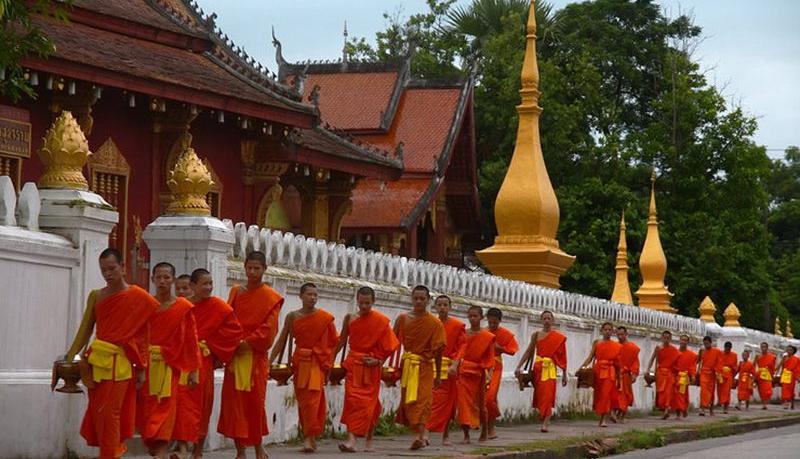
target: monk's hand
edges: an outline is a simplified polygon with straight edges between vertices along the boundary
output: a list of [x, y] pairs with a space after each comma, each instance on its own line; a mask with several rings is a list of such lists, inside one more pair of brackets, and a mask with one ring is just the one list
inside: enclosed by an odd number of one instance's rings
[[565, 371], [562, 376], [562, 387], [566, 387], [567, 385], [567, 376], [566, 371]]
[[449, 367], [447, 373], [448, 373], [448, 377], [454, 377], [457, 375], [459, 363], [457, 360], [454, 364]]
[[193, 389], [199, 385], [199, 372], [198, 370], [194, 370], [189, 373], [187, 384], [190, 389]]
[[639, 375], [633, 374], [632, 373], [631, 380], [631, 384], [635, 383], [638, 376]]
[[372, 367], [381, 365], [381, 360], [375, 358], [370, 356], [364, 356], [363, 358], [363, 362], [365, 366]]

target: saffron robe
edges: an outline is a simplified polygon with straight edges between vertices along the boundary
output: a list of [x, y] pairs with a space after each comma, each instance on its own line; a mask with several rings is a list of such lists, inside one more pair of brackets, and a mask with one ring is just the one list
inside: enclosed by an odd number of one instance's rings
[[714, 403], [714, 393], [717, 382], [717, 374], [720, 369], [720, 357], [722, 353], [717, 347], [711, 347], [713, 348], [701, 350], [700, 357], [701, 364], [700, 373], [700, 405], [704, 408], [711, 407]]
[[314, 312], [305, 316], [297, 315], [292, 324], [292, 334], [295, 341], [295, 348], [292, 358], [293, 382], [299, 414], [299, 420], [303, 433], [306, 438], [318, 436], [323, 432], [327, 410], [324, 388], [333, 357], [332, 353], [338, 342], [338, 334], [334, 324], [334, 316], [320, 308]]
[[[445, 348], [446, 340], [444, 326], [438, 318], [431, 313], [427, 312], [419, 317], [404, 314], [398, 317], [396, 325], [396, 330], [404, 351], [401, 366], [401, 400], [397, 411], [396, 422], [416, 429], [418, 425], [426, 425], [431, 415], [432, 394], [434, 382], [434, 356]], [[416, 388], [416, 394], [408, 393]], [[407, 385], [403, 385], [403, 379], [407, 380]]]
[[727, 353], [723, 351], [720, 355], [718, 384], [717, 385], [718, 400], [721, 405], [726, 405], [730, 403], [731, 394], [734, 378], [738, 364], [738, 358], [736, 353], [732, 351]]
[[[200, 368], [200, 350], [198, 344], [195, 320], [192, 312], [193, 304], [184, 298], [177, 298], [173, 304], [153, 314], [150, 320], [150, 356], [145, 383], [140, 390], [139, 404], [137, 408], [137, 426], [144, 443], [152, 452], [157, 446], [157, 442], [172, 440], [177, 411], [178, 385], [181, 373], [194, 371]], [[169, 396], [153, 395], [150, 387], [159, 383], [152, 378], [164, 376], [153, 372], [161, 365], [153, 359], [160, 359], [169, 367], [170, 379], [164, 381], [162, 387], [169, 385]], [[157, 351], [152, 346], [158, 346]]]
[[617, 374], [620, 368], [620, 356], [622, 349], [622, 345], [615, 341], [611, 340], [601, 340], [596, 344], [593, 368], [594, 377], [593, 394], [593, 410], [599, 415], [604, 415], [610, 413], [612, 406], [612, 402], [618, 392], [617, 379]]
[[214, 377], [215, 359], [222, 364], [229, 362], [244, 336], [242, 328], [230, 305], [217, 296], [199, 300], [192, 309], [197, 327], [197, 338], [202, 354], [199, 376], [199, 384], [191, 389], [186, 385], [178, 385], [177, 418], [173, 436], [174, 440], [194, 442], [206, 437], [213, 405], [214, 393]]
[[379, 399], [382, 365], [366, 366], [363, 361], [364, 357], [370, 357], [384, 361], [398, 349], [399, 341], [392, 330], [389, 318], [377, 311], [371, 310], [367, 314], [355, 316], [348, 325], [348, 333], [349, 351], [342, 365], [346, 370], [344, 405], [340, 421], [347, 426], [348, 431], [357, 436], [365, 436], [374, 429], [381, 414], [382, 407]]
[[221, 396], [221, 407], [217, 430], [226, 437], [232, 438], [242, 446], [251, 446], [260, 445], [263, 436], [268, 434], [265, 409], [267, 379], [269, 374], [268, 352], [278, 331], [278, 318], [284, 299], [266, 284], [262, 284], [259, 288], [252, 290], [244, 290], [238, 285], [231, 289], [228, 301], [241, 325], [244, 333], [244, 341], [250, 345], [250, 352], [238, 351], [234, 357], [252, 359], [249, 386], [249, 390], [237, 390], [233, 365], [226, 365]]
[[772, 397], [773, 389], [773, 376], [776, 370], [776, 356], [769, 352], [765, 355], [760, 355], [756, 357], [755, 361], [757, 368], [757, 376], [759, 396], [762, 402], [769, 402]]
[[456, 413], [458, 393], [457, 388], [458, 374], [452, 377], [447, 375], [447, 369], [453, 362], [462, 358], [466, 341], [465, 323], [448, 315], [447, 321], [443, 323], [446, 337], [446, 344], [442, 354], [442, 374], [439, 387], [433, 389], [431, 415], [426, 427], [431, 432], [443, 432]]
[[798, 378], [800, 375], [800, 357], [793, 355], [784, 361], [781, 372], [781, 402], [789, 402], [793, 400]]
[[738, 376], [737, 397], [738, 401], [749, 401], [752, 396], [754, 383], [756, 379], [755, 367], [753, 362], [749, 361], [743, 361], [739, 364], [737, 372]]
[[674, 388], [671, 401], [671, 408], [677, 411], [684, 412], [688, 411], [689, 403], [689, 390], [692, 379], [696, 376], [697, 360], [697, 354], [688, 348], [684, 351], [679, 351], [679, 356], [676, 361], [675, 365], [676, 373]]
[[136, 395], [135, 372], [131, 371], [126, 377], [121, 373], [125, 373], [125, 366], [129, 371], [132, 367], [145, 368], [147, 360], [148, 320], [160, 304], [144, 290], [132, 284], [125, 290], [111, 295], [96, 303], [94, 307], [96, 330], [96, 340], [90, 345], [87, 353], [91, 362], [95, 344], [98, 349], [98, 356], [104, 354], [98, 341], [105, 342], [117, 347], [117, 353], [112, 354], [110, 362], [111, 379], [95, 380], [95, 388], [88, 390], [88, 405], [79, 431], [89, 446], [99, 446], [99, 458], [118, 458], [126, 451], [125, 440], [133, 436], [136, 418]]
[[[497, 354], [495, 358], [495, 363], [487, 391], [486, 396], [486, 400], [487, 412], [489, 419], [495, 419], [499, 417], [501, 413], [499, 408], [498, 399], [498, 394], [503, 374], [503, 360], [501, 354]], [[519, 349], [519, 345], [513, 333], [507, 329], [499, 326], [496, 330], [490, 332], [494, 334], [496, 339], [496, 344], [503, 348], [502, 352], [512, 356], [516, 354]]]
[[567, 366], [566, 337], [557, 331], [552, 330], [545, 336], [537, 340], [536, 347], [536, 356], [533, 366], [533, 407], [537, 408], [540, 418], [550, 417], [556, 401], [556, 386], [557, 380], [555, 366], [565, 371]]
[[656, 386], [656, 407], [660, 410], [670, 409], [671, 401], [677, 374], [675, 364], [680, 354], [678, 348], [670, 344], [669, 345], [660, 347], [657, 353]]
[[486, 405], [486, 376], [488, 371], [496, 366], [495, 351], [494, 347], [496, 335], [487, 330], [481, 330], [475, 333], [467, 333], [466, 344], [462, 361], [459, 367], [459, 376], [457, 381], [458, 401], [458, 424], [472, 428], [481, 427], [481, 413]]
[[638, 345], [628, 340], [622, 346], [620, 353], [620, 373], [619, 388], [615, 398], [612, 401], [612, 408], [619, 410], [623, 412], [627, 412], [628, 408], [634, 404], [634, 395], [632, 387], [632, 382], [634, 377], [638, 376], [640, 369], [639, 355], [640, 349]]

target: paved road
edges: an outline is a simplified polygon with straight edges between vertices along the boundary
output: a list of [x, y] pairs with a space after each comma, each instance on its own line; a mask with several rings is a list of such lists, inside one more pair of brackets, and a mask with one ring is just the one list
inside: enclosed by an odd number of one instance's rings
[[797, 459], [800, 455], [800, 427], [793, 425], [781, 428], [756, 431], [734, 436], [703, 440], [672, 445], [654, 449], [633, 452], [612, 457], [620, 459], [704, 459], [729, 458], [746, 459], [753, 458], [786, 459]]

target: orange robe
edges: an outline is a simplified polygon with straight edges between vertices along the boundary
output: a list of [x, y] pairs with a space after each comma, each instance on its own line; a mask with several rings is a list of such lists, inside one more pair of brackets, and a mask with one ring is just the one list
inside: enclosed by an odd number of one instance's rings
[[372, 310], [365, 315], [358, 315], [350, 321], [348, 334], [349, 350], [343, 364], [346, 371], [344, 404], [341, 418], [341, 422], [347, 426], [348, 431], [358, 436], [366, 436], [377, 424], [382, 408], [379, 398], [382, 365], [366, 366], [363, 362], [363, 357], [370, 357], [383, 361], [399, 348], [399, 341], [392, 330], [389, 318], [377, 311]]
[[[498, 399], [498, 395], [503, 373], [503, 360], [501, 354], [497, 354], [495, 358], [495, 364], [486, 394], [486, 398], [487, 412], [489, 419], [495, 419], [499, 417], [501, 413], [499, 408]], [[494, 334], [496, 339], [496, 344], [503, 348], [503, 353], [513, 356], [518, 352], [519, 346], [514, 334], [506, 328], [499, 327], [495, 330], [490, 332]]]
[[244, 291], [237, 285], [231, 289], [228, 301], [241, 325], [244, 333], [244, 341], [251, 346], [252, 362], [250, 390], [237, 390], [234, 373], [230, 365], [226, 366], [221, 396], [221, 408], [217, 431], [227, 437], [232, 438], [241, 445], [246, 446], [260, 445], [263, 436], [268, 434], [265, 409], [266, 388], [269, 371], [268, 358], [267, 354], [278, 331], [278, 318], [284, 299], [266, 284], [262, 284], [258, 289]]
[[[426, 426], [431, 414], [432, 394], [434, 382], [434, 356], [443, 349], [446, 343], [444, 327], [439, 319], [432, 314], [426, 312], [423, 316], [415, 317], [405, 314], [399, 316], [397, 326], [398, 334], [404, 350], [401, 366], [401, 399], [395, 422], [414, 428], [421, 424]], [[416, 394], [408, 393], [408, 389], [413, 386], [416, 374]]]
[[442, 367], [443, 371], [439, 387], [433, 389], [431, 415], [426, 427], [431, 432], [443, 432], [447, 425], [454, 416], [457, 408], [457, 384], [458, 376], [447, 376], [445, 367], [449, 367], [451, 362], [462, 358], [466, 341], [465, 324], [458, 319], [448, 316], [447, 322], [443, 323], [446, 337], [446, 345], [442, 354]]
[[[126, 451], [125, 440], [133, 435], [136, 417], [136, 392], [135, 383], [136, 373], [134, 369], [127, 379], [115, 380], [123, 369], [122, 357], [114, 353], [111, 368], [112, 378], [96, 381], [96, 387], [88, 391], [88, 404], [80, 431], [89, 446], [100, 446], [99, 458], [118, 458]], [[106, 297], [97, 303], [94, 308], [96, 323], [96, 340], [89, 347], [88, 354], [90, 359], [98, 340], [121, 348], [124, 355], [133, 367], [144, 368], [147, 361], [147, 348], [148, 320], [160, 304], [144, 290], [132, 284], [125, 290]], [[101, 355], [102, 351], [98, 351], [97, 357]]]
[[757, 376], [759, 396], [762, 402], [769, 402], [772, 397], [773, 387], [773, 376], [776, 370], [776, 356], [769, 352], [765, 355], [759, 355], [755, 360], [757, 368]]
[[617, 374], [620, 368], [620, 356], [622, 349], [622, 345], [615, 341], [611, 340], [601, 340], [596, 344], [593, 368], [594, 377], [593, 396], [593, 410], [599, 415], [604, 415], [610, 413], [612, 406], [612, 402], [618, 392], [617, 385]]
[[628, 408], [634, 404], [634, 396], [632, 386], [632, 381], [634, 377], [638, 376], [640, 369], [639, 354], [640, 350], [639, 346], [630, 341], [626, 341], [622, 346], [620, 353], [620, 375], [619, 388], [615, 398], [612, 401], [612, 407], [623, 412], [627, 412]]
[[677, 411], [687, 411], [689, 404], [689, 389], [692, 379], [696, 376], [697, 360], [697, 354], [687, 348], [684, 352], [679, 351], [679, 356], [676, 361], [675, 365], [676, 373], [674, 388], [671, 401], [671, 408]]
[[326, 419], [326, 402], [324, 388], [333, 357], [332, 353], [338, 342], [338, 334], [334, 324], [334, 316], [320, 308], [313, 313], [305, 316], [297, 316], [292, 323], [292, 334], [295, 341], [295, 349], [292, 357], [293, 383], [298, 405], [299, 421], [305, 438], [319, 436], [323, 431]]
[[701, 350], [700, 359], [701, 363], [700, 376], [700, 403], [703, 408], [711, 407], [714, 403], [714, 393], [717, 382], [717, 374], [720, 369], [720, 359], [722, 351], [715, 347]]
[[[793, 400], [798, 379], [800, 376], [800, 357], [793, 355], [784, 361], [781, 373], [781, 398], [782, 402], [789, 402]], [[782, 382], [788, 379], [790, 382]]]
[[658, 351], [657, 356], [656, 383], [656, 407], [660, 410], [670, 409], [672, 396], [677, 375], [675, 365], [680, 353], [677, 347], [670, 344], [665, 347], [661, 347]]
[[218, 297], [211, 297], [197, 302], [192, 310], [197, 328], [197, 339], [200, 346], [202, 356], [199, 377], [199, 384], [191, 390], [187, 385], [178, 385], [177, 418], [173, 435], [173, 439], [181, 441], [195, 442], [202, 438], [206, 437], [213, 405], [214, 393], [214, 377], [215, 359], [222, 364], [229, 362], [243, 337], [243, 330], [232, 309], [225, 301]]
[[462, 426], [467, 426], [471, 428], [479, 428], [481, 421], [481, 412], [484, 408], [486, 403], [486, 375], [489, 370], [495, 367], [495, 351], [494, 347], [496, 336], [488, 330], [481, 330], [472, 334], [468, 334], [462, 362], [459, 366], [459, 376], [457, 381], [458, 401], [458, 423]]
[[718, 400], [721, 405], [725, 405], [730, 403], [731, 393], [733, 382], [737, 367], [738, 362], [738, 358], [736, 353], [732, 351], [727, 353], [723, 352], [720, 354], [719, 373], [717, 389], [718, 395]]
[[175, 302], [167, 308], [156, 312], [150, 319], [150, 347], [159, 346], [155, 358], [161, 358], [171, 370], [170, 395], [163, 397], [152, 395], [150, 389], [154, 355], [151, 351], [145, 383], [140, 390], [140, 397], [137, 412], [137, 426], [143, 441], [150, 450], [154, 449], [159, 441], [168, 441], [172, 439], [176, 419], [178, 387], [181, 372], [189, 372], [200, 369], [200, 351], [198, 346], [195, 320], [192, 312], [193, 304], [184, 298], [177, 298]]
[[749, 401], [752, 396], [754, 382], [756, 378], [755, 365], [750, 361], [742, 361], [739, 365], [737, 373], [738, 373], [737, 397], [738, 401]]
[[533, 383], [534, 387], [533, 398], [533, 406], [538, 409], [541, 418], [551, 416], [556, 399], [556, 387], [557, 379], [555, 375], [556, 371], [553, 365], [565, 371], [567, 366], [566, 337], [557, 331], [552, 330], [543, 338], [537, 340], [536, 347], [536, 356], [533, 367]]

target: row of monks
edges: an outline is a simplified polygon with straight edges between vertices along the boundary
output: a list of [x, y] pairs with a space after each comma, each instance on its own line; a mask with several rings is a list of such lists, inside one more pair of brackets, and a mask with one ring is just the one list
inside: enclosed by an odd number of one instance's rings
[[[435, 298], [436, 316], [428, 311], [431, 295], [424, 285], [412, 289], [412, 310], [398, 316], [395, 322], [373, 308], [376, 292], [364, 286], [356, 294], [358, 310], [344, 318], [339, 334], [332, 314], [317, 307], [317, 288], [310, 282], [300, 287], [301, 308], [288, 313], [278, 335], [282, 297], [262, 281], [267, 266], [264, 253], [249, 253], [244, 264], [247, 282], [232, 288], [227, 301], [212, 295], [212, 276], [204, 268], [176, 278], [174, 266], [164, 262], [154, 266], [152, 276], [156, 296], [125, 282], [122, 255], [113, 248], [100, 254], [99, 265], [107, 286], [90, 293], [82, 328], [71, 348], [82, 350], [81, 377], [88, 390], [89, 401], [80, 432], [90, 446], [99, 447], [101, 458], [118, 458], [126, 452], [125, 442], [137, 429], [153, 457], [167, 457], [169, 444], [176, 441], [176, 455], [201, 457], [214, 401], [214, 369], [225, 368], [217, 431], [235, 442], [238, 458], [246, 457], [246, 449], [253, 446], [257, 459], [268, 457], [261, 440], [268, 432], [265, 409], [267, 380], [274, 363], [282, 360], [286, 347], [304, 442], [303, 452], [314, 452], [326, 421], [325, 386], [340, 350], [345, 374], [345, 396], [341, 422], [347, 426], [348, 438], [337, 446], [343, 452], [356, 452], [356, 437], [365, 437], [364, 451], [372, 451], [372, 435], [382, 412], [379, 396], [386, 360], [398, 375], [402, 394], [395, 420], [416, 432], [410, 449], [419, 449], [429, 445], [429, 432], [441, 432], [446, 445], [451, 422], [461, 426], [467, 442], [472, 429], [481, 428], [481, 439], [496, 438], [494, 422], [501, 414], [497, 399], [503, 371], [503, 354], [514, 355], [520, 350], [513, 333], [501, 326], [502, 312], [495, 307], [487, 311], [487, 328], [482, 328], [483, 310], [476, 306], [468, 309], [468, 325], [449, 315], [451, 304], [447, 295]], [[703, 408], [712, 409], [715, 384], [722, 404], [727, 407], [731, 378], [739, 373], [739, 397], [749, 399], [748, 389], [757, 380], [763, 403], [771, 396], [771, 376], [779, 371], [790, 399], [800, 372], [800, 361], [792, 348], [776, 370], [776, 358], [765, 349], [755, 366], [744, 356], [740, 365], [728, 345], [724, 352], [712, 347], [709, 337], [699, 357], [687, 348], [688, 337], [682, 336], [680, 349], [672, 345], [670, 332], [663, 332], [663, 343], [654, 352], [647, 369], [654, 363], [658, 405], [668, 417], [670, 408], [686, 416], [689, 381], [699, 373]], [[639, 374], [639, 348], [627, 339], [625, 327], [616, 328], [618, 341], [611, 340], [613, 325], [603, 324], [601, 340], [596, 341], [582, 367], [592, 366], [595, 411], [601, 416], [601, 426], [624, 415], [633, 402], [632, 385]], [[534, 333], [515, 371], [518, 378], [534, 386], [533, 404], [542, 419], [545, 433], [555, 405], [557, 383], [567, 384], [566, 336], [553, 329], [554, 315], [547, 310], [541, 314], [542, 329]], [[761, 392], [764, 375], [770, 375], [769, 392]], [[88, 343], [93, 328], [96, 339]]]

